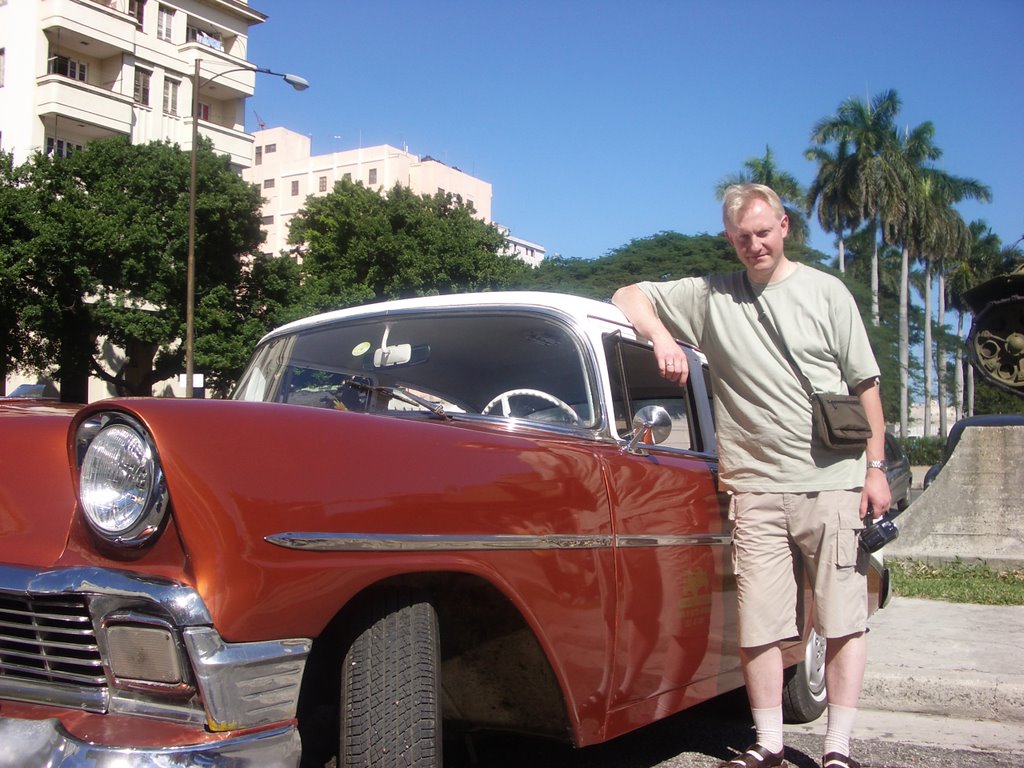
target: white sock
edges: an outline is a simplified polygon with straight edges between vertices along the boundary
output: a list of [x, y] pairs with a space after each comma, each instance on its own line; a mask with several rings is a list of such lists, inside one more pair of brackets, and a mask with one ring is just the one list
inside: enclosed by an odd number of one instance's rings
[[756, 731], [757, 742], [773, 753], [779, 753], [784, 747], [783, 730], [783, 712], [781, 706], [761, 709], [751, 708], [752, 715]]
[[824, 745], [824, 753], [837, 752], [846, 756], [850, 756], [850, 740], [857, 709], [829, 703], [828, 710], [827, 728]]

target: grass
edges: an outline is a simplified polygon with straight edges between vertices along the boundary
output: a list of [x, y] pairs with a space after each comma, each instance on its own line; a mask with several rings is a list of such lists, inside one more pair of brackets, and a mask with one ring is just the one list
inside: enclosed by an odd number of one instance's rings
[[890, 570], [894, 593], [899, 596], [935, 599], [958, 603], [970, 603], [990, 605], [1024, 605], [1024, 569], [1001, 571], [994, 570], [984, 562], [967, 563], [958, 559], [954, 562], [934, 565], [915, 560], [886, 559], [886, 564]]

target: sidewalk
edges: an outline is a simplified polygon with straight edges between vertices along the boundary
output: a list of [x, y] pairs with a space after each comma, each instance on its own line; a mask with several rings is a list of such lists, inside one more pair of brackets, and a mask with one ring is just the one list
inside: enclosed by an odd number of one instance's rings
[[861, 709], [871, 710], [939, 714], [954, 717], [1024, 724], [1024, 651], [1019, 643], [1024, 634], [1024, 606], [986, 606], [901, 597], [894, 597], [887, 607], [877, 612], [869, 622], [867, 669], [861, 699]]

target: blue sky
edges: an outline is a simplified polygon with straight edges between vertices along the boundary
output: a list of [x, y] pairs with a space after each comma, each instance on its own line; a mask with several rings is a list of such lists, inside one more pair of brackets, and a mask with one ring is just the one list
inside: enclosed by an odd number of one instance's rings
[[[812, 125], [849, 97], [866, 98], [893, 88], [902, 98], [901, 125], [933, 121], [944, 171], [980, 180], [992, 189], [992, 203], [960, 205], [964, 219], [984, 218], [1007, 245], [1024, 233], [1024, 3], [1019, 0], [898, 0], [855, 2], [604, 0], [251, 0], [269, 20], [251, 29], [248, 58], [262, 67], [306, 76], [311, 89], [300, 94], [269, 77], [260, 77], [246, 116], [247, 128], [283, 126], [311, 136], [314, 154], [387, 143], [446, 162], [493, 184], [492, 217], [518, 235], [566, 257], [594, 258], [629, 242], [667, 229], [692, 234], [721, 230], [715, 184], [771, 145], [779, 165], [807, 184], [816, 167], [803, 158]], [[832, 254], [833, 238], [814, 227], [811, 245]]]

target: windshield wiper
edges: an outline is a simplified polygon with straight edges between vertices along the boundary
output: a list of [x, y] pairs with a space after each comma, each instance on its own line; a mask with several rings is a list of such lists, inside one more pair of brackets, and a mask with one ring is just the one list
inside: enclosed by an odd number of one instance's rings
[[446, 413], [442, 404], [438, 402], [433, 402], [400, 386], [391, 387], [369, 384], [353, 379], [345, 379], [342, 384], [361, 391], [382, 394], [412, 405], [424, 408], [434, 416], [441, 419], [451, 421], [453, 417]]

